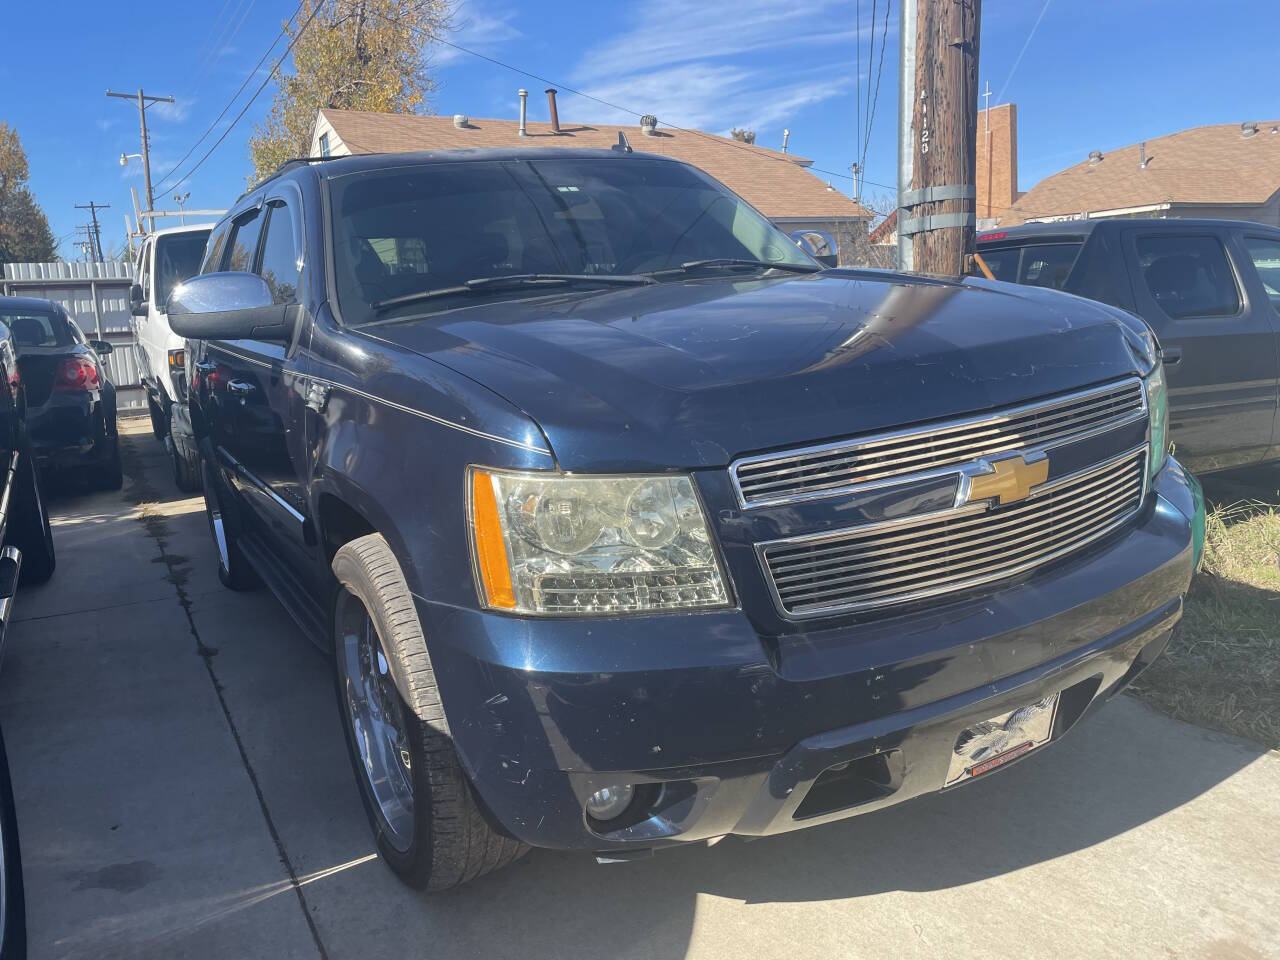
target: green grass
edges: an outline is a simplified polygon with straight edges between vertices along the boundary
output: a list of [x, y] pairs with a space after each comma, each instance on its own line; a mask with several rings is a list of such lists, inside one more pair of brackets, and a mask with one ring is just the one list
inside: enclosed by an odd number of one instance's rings
[[[1205, 562], [1188, 595], [1182, 628], [1164, 655], [1136, 681], [1132, 689], [1137, 696], [1177, 719], [1250, 738], [1270, 748], [1280, 748], [1280, 506], [1274, 503], [1273, 476], [1264, 475], [1259, 489], [1247, 490], [1237, 480], [1205, 482], [1209, 511], [1206, 523]], [[1264, 498], [1224, 502], [1226, 497], [1250, 492]]]

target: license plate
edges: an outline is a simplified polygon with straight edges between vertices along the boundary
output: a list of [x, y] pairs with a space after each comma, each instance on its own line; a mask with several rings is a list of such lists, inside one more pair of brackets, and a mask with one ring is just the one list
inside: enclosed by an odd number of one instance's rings
[[1047, 742], [1051, 738], [1058, 699], [1057, 693], [962, 730], [955, 743], [944, 787], [974, 779], [999, 768], [1025, 755]]

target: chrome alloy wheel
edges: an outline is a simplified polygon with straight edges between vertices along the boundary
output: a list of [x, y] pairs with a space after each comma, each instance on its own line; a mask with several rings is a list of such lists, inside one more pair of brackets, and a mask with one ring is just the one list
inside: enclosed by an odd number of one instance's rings
[[375, 625], [360, 599], [344, 588], [338, 600], [335, 646], [342, 709], [346, 710], [354, 745], [359, 753], [368, 791], [390, 845], [400, 852], [407, 851], [413, 840], [414, 808], [413, 778], [405, 712]]

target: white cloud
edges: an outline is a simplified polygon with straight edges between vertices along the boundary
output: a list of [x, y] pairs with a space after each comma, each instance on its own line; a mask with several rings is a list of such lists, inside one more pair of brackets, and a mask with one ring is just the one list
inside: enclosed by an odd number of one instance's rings
[[[516, 16], [515, 10], [490, 7], [486, 10], [475, 0], [465, 0], [456, 7], [453, 20], [454, 29], [447, 35], [448, 39], [470, 50], [491, 54], [506, 42], [519, 38], [522, 34], [512, 23]], [[431, 57], [437, 67], [446, 66], [467, 56], [462, 51], [444, 44], [436, 44]]]
[[160, 102], [152, 104], [147, 107], [148, 113], [168, 123], [182, 123], [189, 117], [196, 102], [193, 98], [175, 99], [175, 103]]
[[[635, 5], [626, 29], [595, 45], [578, 62], [571, 76], [574, 87], [630, 110], [653, 113], [672, 124], [725, 132], [734, 125], [760, 129], [784, 124], [795, 111], [830, 99], [853, 88], [854, 42], [859, 37], [852, 0], [809, 0], [802, 10], [776, 0], [737, 0], [729, 7], [719, 4], [690, 4], [685, 0], [645, 0]], [[635, 120], [633, 115], [578, 101], [592, 120], [611, 121]], [[861, 37], [864, 44], [871, 32], [870, 11], [865, 9]], [[890, 33], [896, 32], [896, 18], [890, 17]], [[876, 33], [884, 22], [877, 16]]]

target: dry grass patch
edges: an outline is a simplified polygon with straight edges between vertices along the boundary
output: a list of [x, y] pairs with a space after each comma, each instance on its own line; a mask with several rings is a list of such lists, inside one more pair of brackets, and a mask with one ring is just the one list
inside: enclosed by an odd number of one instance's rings
[[1205, 564], [1188, 595], [1182, 629], [1165, 655], [1134, 683], [1133, 693], [1177, 719], [1244, 736], [1272, 748], [1280, 748], [1280, 507], [1257, 501], [1243, 501], [1211, 509], [1206, 522]]

